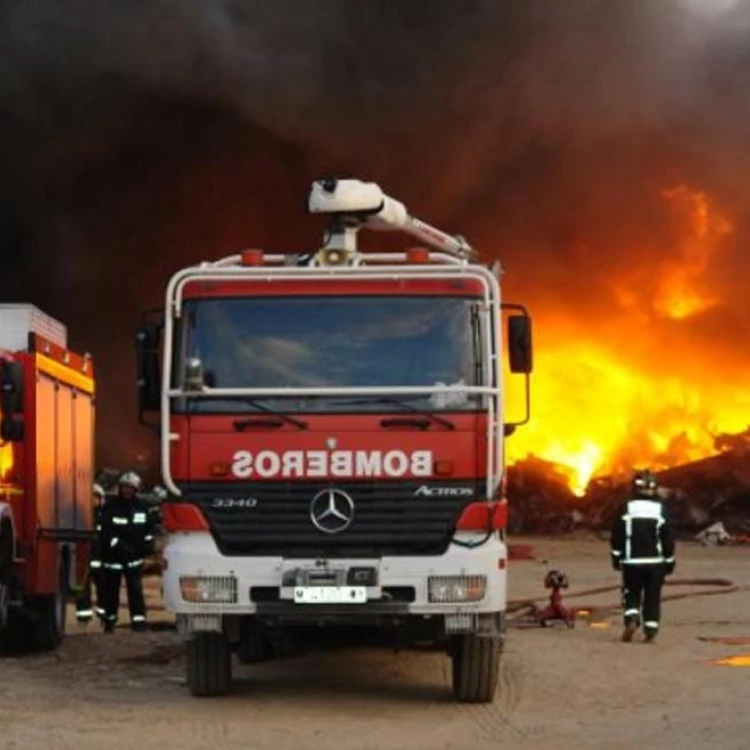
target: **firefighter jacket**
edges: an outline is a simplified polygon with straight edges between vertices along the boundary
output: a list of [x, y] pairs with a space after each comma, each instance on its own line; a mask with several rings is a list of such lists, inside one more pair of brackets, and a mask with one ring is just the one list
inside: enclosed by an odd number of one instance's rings
[[636, 498], [625, 503], [613, 526], [610, 543], [613, 566], [619, 569], [622, 565], [664, 565], [670, 573], [674, 568], [675, 560], [675, 546], [672, 528], [665, 511], [663, 503], [656, 499], [648, 498]]
[[145, 504], [137, 499], [127, 499], [117, 496], [107, 500], [101, 511], [97, 544], [98, 559], [104, 569], [118, 569], [133, 568], [143, 564], [145, 556], [153, 550], [154, 536], [153, 522]]
[[95, 537], [91, 545], [90, 560], [89, 566], [92, 572], [98, 571], [101, 567], [101, 546], [100, 542], [101, 536], [101, 524], [104, 505], [106, 501], [104, 501], [99, 505], [94, 507], [93, 514], [93, 520], [95, 533]]

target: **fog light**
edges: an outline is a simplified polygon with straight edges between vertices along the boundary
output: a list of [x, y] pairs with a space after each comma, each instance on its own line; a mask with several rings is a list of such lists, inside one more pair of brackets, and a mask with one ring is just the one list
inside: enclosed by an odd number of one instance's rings
[[210, 576], [205, 577], [193, 576], [181, 576], [180, 581], [181, 596], [184, 601], [194, 603], [237, 603], [237, 578], [230, 576]]
[[467, 576], [432, 576], [428, 578], [428, 597], [430, 602], [436, 603], [476, 602], [484, 598], [486, 591], [486, 576], [480, 575], [469, 575]]

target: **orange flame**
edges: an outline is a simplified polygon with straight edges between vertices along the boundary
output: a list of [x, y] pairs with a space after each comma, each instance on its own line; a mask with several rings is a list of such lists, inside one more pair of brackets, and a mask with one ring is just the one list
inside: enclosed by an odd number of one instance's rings
[[[656, 470], [715, 454], [714, 437], [719, 432], [738, 432], [746, 428], [750, 419], [750, 392], [738, 378], [736, 384], [717, 377], [711, 363], [692, 355], [689, 366], [672, 375], [674, 368], [659, 366], [681, 353], [670, 344], [689, 334], [673, 329], [721, 304], [721, 300], [703, 285], [703, 277], [732, 229], [731, 222], [714, 207], [708, 195], [681, 185], [662, 192], [674, 226], [674, 246], [669, 260], [634, 270], [633, 277], [613, 286], [614, 301], [608, 316], [583, 331], [581, 325], [552, 316], [537, 315], [536, 332], [535, 372], [532, 378], [532, 421], [508, 440], [508, 459], [511, 463], [530, 454], [568, 467], [571, 489], [581, 495], [590, 479], [598, 473], [617, 473], [648, 464]], [[509, 412], [516, 414], [513, 393], [509, 394]], [[666, 335], [658, 326], [673, 326]]]
[[680, 239], [680, 262], [666, 262], [662, 269], [662, 279], [654, 304], [656, 311], [666, 317], [677, 320], [688, 318], [716, 306], [720, 302], [718, 298], [701, 291], [698, 287], [700, 278], [717, 252], [724, 237], [732, 232], [732, 225], [725, 217], [711, 209], [709, 199], [705, 193], [692, 191], [683, 185], [664, 191], [663, 196], [669, 201], [676, 215], [686, 221], [687, 226]]

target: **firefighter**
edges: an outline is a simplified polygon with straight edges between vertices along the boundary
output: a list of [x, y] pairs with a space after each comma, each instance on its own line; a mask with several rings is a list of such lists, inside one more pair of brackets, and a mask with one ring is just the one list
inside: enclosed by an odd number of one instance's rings
[[672, 528], [663, 504], [658, 497], [656, 478], [649, 470], [634, 473], [632, 488], [632, 499], [625, 503], [612, 528], [611, 543], [611, 560], [614, 569], [622, 572], [622, 592], [625, 626], [622, 637], [623, 641], [630, 642], [642, 621], [645, 640], [649, 642], [654, 640], [658, 632], [660, 623], [661, 589], [666, 575], [670, 575], [675, 570], [675, 546]]
[[[100, 582], [101, 570], [101, 560], [99, 546], [99, 537], [101, 530], [101, 519], [103, 506], [105, 502], [106, 493], [100, 484], [96, 483], [93, 486], [93, 520], [96, 536], [91, 549], [91, 556], [88, 570], [85, 577], [81, 592], [76, 602], [76, 617], [79, 622], [85, 625], [89, 623], [95, 613], [101, 620], [103, 616]], [[94, 607], [92, 600], [92, 586], [95, 594], [96, 606]]]
[[113, 632], [117, 621], [121, 580], [124, 575], [127, 589], [129, 609], [132, 629], [136, 631], [146, 631], [146, 609], [142, 584], [142, 573], [145, 555], [152, 551], [154, 539], [153, 529], [146, 506], [137, 496], [143, 483], [137, 473], [129, 471], [119, 477], [117, 495], [108, 501], [102, 514], [101, 531], [100, 536], [102, 573], [101, 590], [105, 632]]

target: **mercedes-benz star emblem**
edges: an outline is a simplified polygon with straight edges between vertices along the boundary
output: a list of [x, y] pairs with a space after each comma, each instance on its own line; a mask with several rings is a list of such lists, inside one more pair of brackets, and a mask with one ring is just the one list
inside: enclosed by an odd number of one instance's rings
[[354, 518], [354, 503], [351, 497], [343, 491], [335, 489], [327, 489], [316, 494], [311, 503], [310, 512], [311, 521], [320, 531], [330, 534], [342, 532], [350, 526]]

